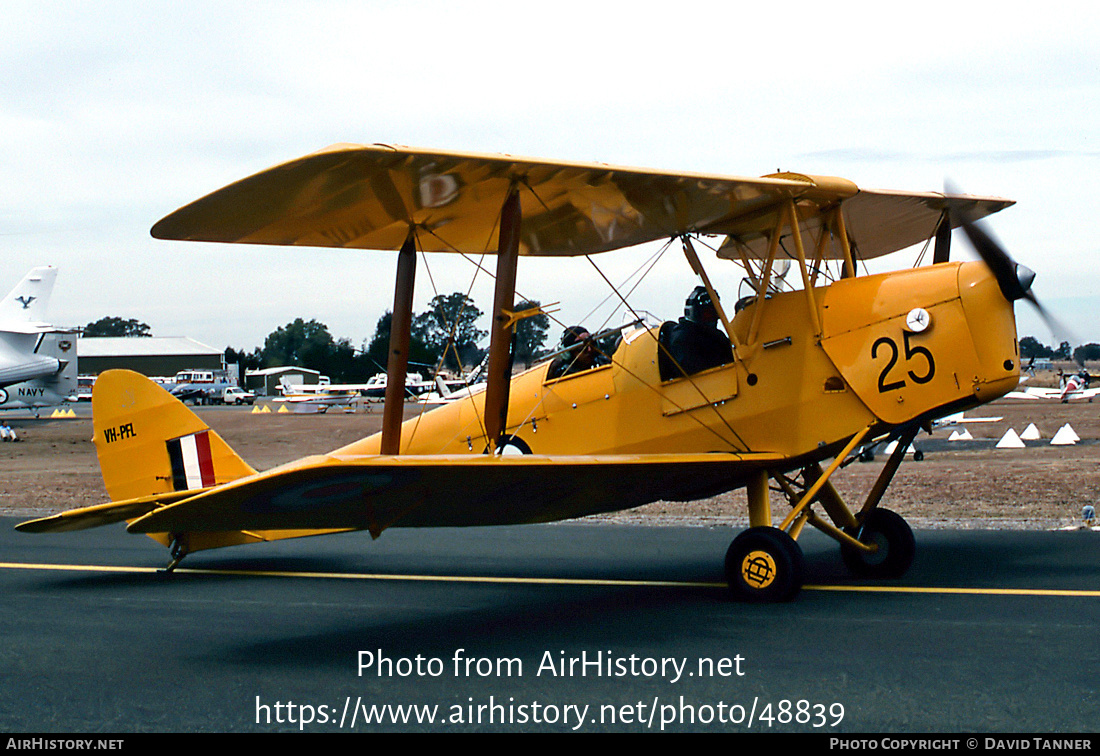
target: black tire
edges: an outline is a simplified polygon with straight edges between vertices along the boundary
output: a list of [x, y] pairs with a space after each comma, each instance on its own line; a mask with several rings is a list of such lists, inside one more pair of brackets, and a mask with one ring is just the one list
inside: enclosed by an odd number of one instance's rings
[[786, 532], [773, 527], [754, 527], [743, 532], [734, 539], [727, 552], [725, 560], [725, 574], [731, 591], [738, 600], [757, 603], [770, 603], [788, 601], [796, 597], [804, 582], [806, 569], [804, 557], [800, 547]]
[[877, 543], [879, 548], [875, 553], [866, 553], [850, 547], [842, 546], [841, 550], [843, 561], [852, 573], [861, 576], [879, 578], [900, 578], [910, 567], [915, 554], [915, 541], [911, 528], [901, 516], [889, 510], [876, 508], [870, 512], [861, 527], [849, 533], [864, 543]]

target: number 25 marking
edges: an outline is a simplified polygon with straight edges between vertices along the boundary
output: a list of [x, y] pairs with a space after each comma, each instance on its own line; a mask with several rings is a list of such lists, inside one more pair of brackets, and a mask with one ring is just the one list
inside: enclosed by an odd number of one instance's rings
[[[897, 364], [899, 356], [899, 349], [897, 344], [891, 337], [881, 337], [872, 344], [871, 355], [872, 360], [877, 359], [880, 346], [886, 347], [890, 353], [886, 365], [879, 375], [878, 382], [879, 393], [884, 393], [903, 388], [906, 384], [903, 379], [888, 382], [889, 374]], [[917, 384], [925, 384], [932, 380], [935, 374], [935, 364], [932, 354], [927, 348], [920, 346], [913, 346], [910, 342], [911, 334], [906, 330], [903, 335], [905, 361], [907, 365], [916, 357], [921, 357], [927, 364], [926, 371], [922, 374], [918, 374], [908, 369], [907, 376]]]

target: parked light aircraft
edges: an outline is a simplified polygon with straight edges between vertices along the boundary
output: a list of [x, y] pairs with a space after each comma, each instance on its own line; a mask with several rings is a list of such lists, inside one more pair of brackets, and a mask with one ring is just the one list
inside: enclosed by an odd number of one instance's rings
[[485, 384], [478, 384], [456, 388], [449, 387], [440, 375], [435, 378], [436, 389], [423, 394], [417, 397], [417, 402], [421, 405], [427, 407], [437, 407], [469, 399], [475, 393], [485, 390]]
[[324, 413], [328, 408], [333, 406], [350, 407], [355, 404], [359, 396], [359, 385], [350, 384], [346, 385], [288, 384], [282, 386], [282, 395], [274, 398], [273, 402], [308, 406], [312, 411]]
[[33, 268], [0, 303], [0, 409], [36, 409], [59, 405], [76, 392], [77, 363], [75, 331], [56, 328], [43, 321], [57, 273], [56, 267]]
[[[370, 400], [384, 398], [388, 379], [385, 373], [381, 373], [371, 377], [366, 383], [356, 384], [284, 384], [280, 386], [282, 394], [272, 401], [286, 403], [311, 405], [317, 410], [324, 412], [327, 407], [334, 406], [350, 407], [356, 404], [360, 397]], [[425, 381], [420, 374], [412, 373], [406, 376], [405, 391], [406, 397], [416, 397], [427, 393], [435, 384]]]
[[[362, 395], [371, 398], [384, 398], [387, 393], [388, 377], [386, 373], [378, 373], [370, 378], [367, 383], [357, 387]], [[436, 383], [424, 379], [420, 373], [410, 373], [405, 376], [405, 395], [410, 396], [418, 396], [426, 393], [434, 389]]]
[[[916, 433], [934, 419], [991, 401], [1017, 386], [1020, 370], [1013, 302], [1023, 298], [1040, 307], [1029, 290], [1034, 274], [1015, 263], [975, 222], [1012, 204], [1010, 200], [945, 193], [866, 190], [845, 179], [788, 173], [748, 178], [392, 147], [338, 145], [241, 180], [172, 213], [152, 227], [156, 239], [395, 250], [398, 256], [387, 392], [381, 433], [321, 455], [257, 473], [198, 417], [138, 374], [112, 370], [99, 377], [93, 396], [95, 445], [111, 502], [24, 523], [18, 529], [30, 532], [70, 530], [126, 520], [130, 532], [147, 534], [171, 549], [170, 569], [189, 551], [363, 528], [376, 537], [389, 527], [474, 526], [543, 522], [635, 507], [656, 500], [692, 500], [745, 487], [750, 527], [734, 539], [725, 556], [726, 577], [735, 596], [754, 601], [786, 601], [798, 592], [807, 570], [797, 540], [807, 523], [837, 540], [848, 568], [861, 575], [896, 578], [908, 569], [914, 554], [914, 536], [902, 517], [878, 506]], [[624, 330], [604, 365], [550, 379], [546, 363], [510, 378], [516, 273], [519, 257], [594, 255], [663, 239], [677, 241], [713, 304], [730, 349], [725, 363], [689, 375], [689, 358], [672, 350], [674, 323]], [[485, 391], [401, 422], [417, 252], [496, 254], [495, 294]], [[830, 479], [860, 446], [887, 435], [899, 441], [861, 505], [850, 508]], [[857, 275], [857, 262], [936, 238], [932, 265], [874, 275]], [[756, 294], [727, 309], [716, 282], [732, 290], [736, 283], [712, 276], [695, 250], [707, 235], [721, 235], [716, 264], [750, 277]], [[950, 230], [961, 225], [983, 261], [950, 261]], [[777, 291], [772, 276], [780, 260], [791, 260], [795, 289]], [[772, 509], [778, 499], [791, 504], [786, 515]]]
[[1100, 387], [1089, 387], [1092, 376], [1087, 371], [1083, 370], [1075, 374], [1059, 374], [1060, 389], [1029, 386], [1020, 391], [1016, 390], [1008, 393], [1005, 397], [1024, 399], [1057, 399], [1062, 403], [1073, 401], [1085, 400], [1091, 402], [1094, 397], [1100, 393]]
[[932, 424], [932, 428], [947, 427], [962, 424], [990, 423], [1003, 421], [1002, 416], [992, 417], [966, 417], [964, 412], [957, 412], [934, 420]]

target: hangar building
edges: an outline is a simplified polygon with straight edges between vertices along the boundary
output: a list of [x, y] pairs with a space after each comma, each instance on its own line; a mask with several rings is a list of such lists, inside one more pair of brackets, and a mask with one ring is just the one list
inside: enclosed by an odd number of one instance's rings
[[248, 370], [245, 375], [245, 388], [259, 396], [278, 396], [280, 392], [279, 387], [284, 384], [297, 385], [317, 385], [320, 381], [320, 371], [298, 367], [275, 367], [259, 370]]
[[170, 377], [183, 370], [193, 369], [212, 370], [225, 370], [224, 352], [187, 337], [91, 337], [77, 339], [77, 346], [79, 370], [82, 375], [96, 375], [108, 369], [120, 368], [133, 370], [149, 377], [160, 376]]

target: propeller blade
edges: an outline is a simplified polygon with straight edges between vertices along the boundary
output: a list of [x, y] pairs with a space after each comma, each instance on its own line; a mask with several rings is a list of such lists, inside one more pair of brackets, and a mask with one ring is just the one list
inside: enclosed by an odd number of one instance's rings
[[975, 250], [992, 272], [1005, 298], [1011, 302], [1025, 298], [1036, 310], [1056, 339], [1069, 340], [1070, 331], [1041, 305], [1031, 288], [1035, 275], [1034, 271], [1015, 262], [1011, 255], [986, 232], [977, 222], [972, 220], [966, 209], [964, 198], [949, 183], [945, 188], [949, 217], [961, 220], [962, 229]]
[[1050, 313], [1046, 308], [1042, 306], [1033, 292], [1028, 291], [1024, 297], [1036, 310], [1040, 317], [1050, 330], [1054, 339], [1057, 343], [1066, 342], [1074, 343], [1078, 340], [1074, 333], [1064, 324]]
[[[948, 198], [950, 216], [961, 220], [961, 227], [974, 249], [990, 269], [998, 283], [1004, 296], [1011, 302], [1026, 296], [1031, 281], [1027, 279], [1027, 287], [1017, 272], [1018, 266], [1008, 253], [996, 242], [975, 222], [971, 221], [960, 200]], [[1030, 279], [1033, 280], [1035, 274], [1031, 273]]]

